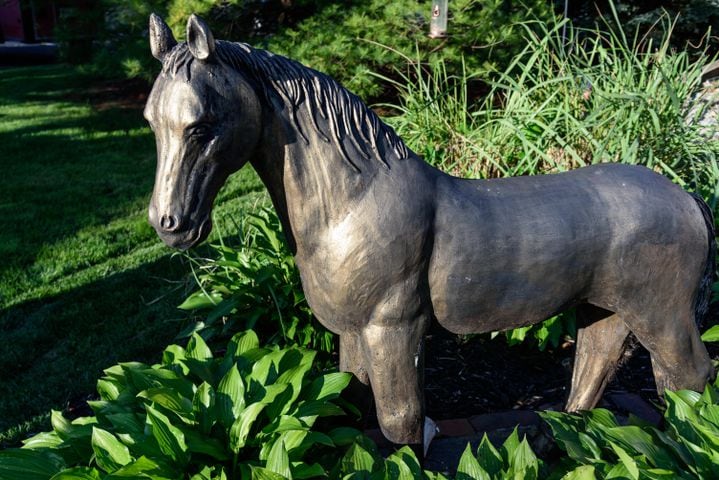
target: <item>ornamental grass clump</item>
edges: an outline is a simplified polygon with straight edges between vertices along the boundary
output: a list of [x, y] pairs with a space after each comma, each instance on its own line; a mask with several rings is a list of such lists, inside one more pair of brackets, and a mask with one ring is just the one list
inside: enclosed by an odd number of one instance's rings
[[551, 25], [536, 23], [526, 24], [526, 46], [504, 71], [480, 79], [488, 85], [489, 93], [479, 98], [469, 96], [481, 77], [478, 71], [465, 71], [460, 75], [448, 75], [442, 61], [423, 64], [404, 56], [411, 68], [399, 81], [390, 80], [400, 93], [400, 104], [384, 105], [400, 115], [388, 119], [411, 147], [436, 166], [459, 176], [485, 178], [557, 172], [599, 162], [618, 162], [644, 165], [667, 176], [686, 188], [714, 199], [719, 173], [716, 159], [719, 145], [695, 119], [702, 113], [691, 99], [701, 87], [702, 70], [710, 60], [705, 53], [691, 58], [687, 52], [672, 52], [670, 45], [673, 23], [665, 17], [649, 35], [628, 35], [617, 22], [606, 21], [603, 29], [586, 30], [574, 28], [568, 20]]

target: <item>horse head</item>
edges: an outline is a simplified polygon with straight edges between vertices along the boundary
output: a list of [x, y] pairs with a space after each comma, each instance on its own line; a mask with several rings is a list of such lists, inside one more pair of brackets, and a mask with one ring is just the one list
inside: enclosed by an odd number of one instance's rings
[[150, 45], [153, 56], [163, 63], [162, 71], [155, 81], [143, 113], [155, 134], [157, 150], [157, 165], [155, 183], [149, 209], [149, 221], [167, 246], [186, 249], [204, 240], [211, 230], [211, 210], [215, 197], [229, 175], [247, 163], [257, 147], [261, 134], [262, 106], [254, 88], [240, 72], [225, 65], [216, 53], [216, 42], [208, 26], [194, 14], [188, 19], [186, 41], [178, 45], [165, 21], [153, 14], [150, 19]]

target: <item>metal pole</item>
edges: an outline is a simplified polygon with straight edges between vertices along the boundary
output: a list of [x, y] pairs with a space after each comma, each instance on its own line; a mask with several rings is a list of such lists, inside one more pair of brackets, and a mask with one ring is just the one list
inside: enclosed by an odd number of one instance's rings
[[430, 25], [430, 31], [429, 36], [432, 38], [442, 38], [447, 36], [448, 0], [434, 0], [432, 3], [432, 7]]

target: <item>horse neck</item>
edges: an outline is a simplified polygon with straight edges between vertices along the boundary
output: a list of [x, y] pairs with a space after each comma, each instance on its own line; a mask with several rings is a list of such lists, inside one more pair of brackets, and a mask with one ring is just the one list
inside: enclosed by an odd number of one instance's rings
[[[312, 249], [313, 238], [346, 216], [354, 200], [360, 196], [373, 176], [371, 167], [359, 172], [344, 158], [339, 146], [326, 140], [323, 135], [311, 128], [305, 128], [301, 135], [295, 129], [295, 124], [286, 114], [280, 113], [266, 125], [261, 153], [253, 165], [269, 192], [293, 251], [302, 253]], [[311, 124], [300, 119], [301, 126]]]

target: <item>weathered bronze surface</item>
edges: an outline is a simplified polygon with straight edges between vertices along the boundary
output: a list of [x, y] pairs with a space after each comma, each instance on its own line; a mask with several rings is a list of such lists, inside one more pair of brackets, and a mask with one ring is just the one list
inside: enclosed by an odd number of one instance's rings
[[214, 198], [228, 176], [249, 161], [267, 186], [296, 259], [309, 304], [322, 324], [340, 336], [340, 367], [372, 387], [380, 425], [386, 437], [396, 443], [421, 444], [424, 413], [422, 376], [424, 335], [433, 320], [455, 333], [474, 333], [508, 329], [535, 323], [576, 304], [581, 320], [568, 410], [588, 409], [596, 404], [622, 353], [630, 332], [650, 351], [658, 389], [701, 389], [714, 372], [694, 321], [706, 311], [714, 263], [714, 235], [710, 209], [665, 178], [641, 166], [598, 165], [560, 174], [481, 181], [456, 178], [434, 169], [406, 147], [402, 140], [356, 97], [327, 76], [285, 58], [243, 44], [216, 41], [203, 21], [192, 15], [187, 24], [187, 43], [177, 44], [166, 24], [154, 14], [150, 20], [151, 53], [163, 63], [144, 112], [157, 137], [158, 165], [148, 217], [164, 243], [184, 250], [204, 240], [211, 230], [210, 214]]

